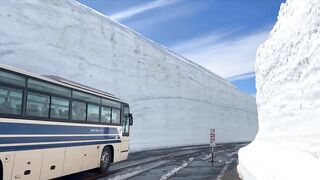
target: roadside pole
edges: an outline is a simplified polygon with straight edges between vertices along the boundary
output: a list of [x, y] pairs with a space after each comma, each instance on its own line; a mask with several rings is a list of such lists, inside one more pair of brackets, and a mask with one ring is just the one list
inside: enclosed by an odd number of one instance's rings
[[215, 142], [215, 130], [216, 129], [212, 128], [210, 130], [210, 142], [211, 150], [212, 162], [212, 166], [214, 162], [214, 148], [216, 143]]

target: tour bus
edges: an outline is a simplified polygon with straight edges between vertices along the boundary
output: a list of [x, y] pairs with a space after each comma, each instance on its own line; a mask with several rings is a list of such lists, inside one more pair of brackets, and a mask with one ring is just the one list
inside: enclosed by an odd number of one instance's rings
[[92, 88], [55, 76], [42, 76], [30, 73], [11, 67], [0, 64], [0, 179], [5, 180], [22, 180], [51, 179], [71, 174], [96, 168], [101, 171], [106, 171], [111, 163], [127, 159], [129, 148], [129, 135], [130, 127], [133, 123], [128, 104], [120, 99], [108, 93]]

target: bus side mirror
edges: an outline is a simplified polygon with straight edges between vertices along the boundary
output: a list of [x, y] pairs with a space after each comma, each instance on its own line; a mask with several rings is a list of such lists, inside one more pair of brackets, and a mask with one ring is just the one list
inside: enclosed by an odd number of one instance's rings
[[131, 113], [129, 115], [129, 125], [132, 126], [133, 124], [133, 117]]

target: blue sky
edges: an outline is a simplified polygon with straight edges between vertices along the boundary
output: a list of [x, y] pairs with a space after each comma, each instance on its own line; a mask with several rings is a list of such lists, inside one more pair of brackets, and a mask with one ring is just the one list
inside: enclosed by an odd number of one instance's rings
[[256, 95], [254, 67], [256, 50], [259, 44], [266, 40], [276, 20], [280, 5], [285, 0], [77, 0], [80, 2], [108, 16], [138, 32], [144, 36], [165, 46], [225, 78], [229, 80], [242, 91], [252, 95]]

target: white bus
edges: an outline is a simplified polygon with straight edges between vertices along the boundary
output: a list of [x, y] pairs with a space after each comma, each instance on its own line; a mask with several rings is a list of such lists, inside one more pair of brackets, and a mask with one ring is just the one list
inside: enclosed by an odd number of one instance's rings
[[132, 116], [130, 113], [128, 104], [116, 97], [108, 93], [53, 76], [42, 76], [30, 73], [10, 67], [4, 65], [0, 65], [0, 179], [5, 180], [38, 180], [51, 179], [79, 172], [97, 168], [101, 171], [106, 171], [111, 163], [124, 160], [128, 157], [129, 145], [129, 137], [130, 125], [132, 125]]

